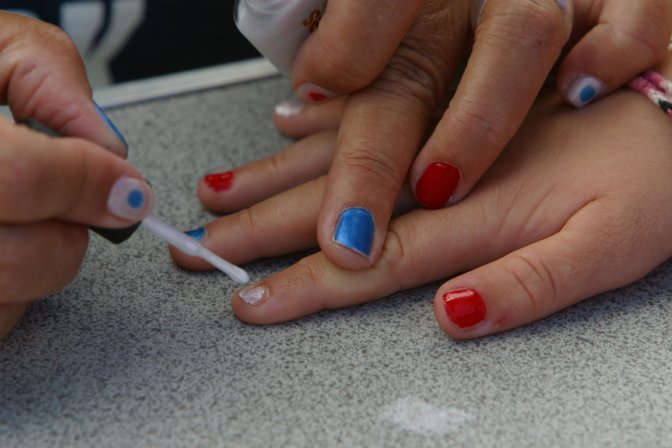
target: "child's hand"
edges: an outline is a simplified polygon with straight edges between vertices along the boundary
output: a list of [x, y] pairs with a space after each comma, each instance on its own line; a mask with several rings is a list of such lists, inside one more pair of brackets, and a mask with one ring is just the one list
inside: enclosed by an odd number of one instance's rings
[[[392, 293], [465, 272], [447, 281], [436, 293], [434, 310], [440, 327], [456, 338], [471, 338], [509, 329], [541, 318], [588, 297], [636, 281], [672, 254], [672, 207], [672, 186], [668, 180], [672, 167], [672, 126], [668, 118], [639, 94], [623, 90], [583, 110], [569, 109], [557, 93], [544, 95], [508, 146], [469, 197], [452, 207], [433, 211], [418, 209], [393, 219], [385, 236], [381, 259], [374, 267], [357, 271], [341, 269], [319, 251], [232, 298], [234, 313], [244, 321], [265, 324], [295, 319], [321, 310], [348, 306], [384, 297]], [[270, 158], [237, 169], [235, 185], [219, 199], [225, 203], [255, 188], [265, 189], [261, 195], [244, 197], [251, 207], [207, 225], [204, 245], [237, 263], [313, 247], [317, 242], [314, 231], [325, 186], [324, 176], [334, 151], [334, 133], [313, 136]], [[178, 264], [193, 269], [207, 269], [200, 261], [174, 252]], [[307, 183], [284, 192], [297, 176]], [[253, 202], [275, 193], [279, 194], [253, 206]], [[408, 204], [408, 197], [396, 200], [402, 207]]]
[[[98, 111], [91, 98], [91, 93], [81, 61], [74, 47], [63, 31], [38, 21], [0, 11], [0, 100], [9, 104], [17, 122], [32, 117], [63, 135], [76, 138], [51, 138], [0, 117], [0, 338], [6, 334], [32, 302], [65, 286], [77, 272], [86, 250], [88, 238], [86, 225], [114, 228], [125, 227], [141, 219], [151, 206], [152, 191], [137, 171], [121, 157], [126, 155], [126, 146], [113, 126]], [[129, 195], [137, 190], [145, 201], [128, 203]], [[135, 192], [132, 199], [140, 200]]]
[[[337, 265], [354, 270], [372, 266], [381, 254], [395, 198], [407, 176], [414, 195], [427, 208], [438, 208], [464, 198], [491, 165], [522, 122], [543, 83], [569, 40], [571, 49], [557, 71], [557, 84], [565, 100], [579, 106], [611, 91], [662, 57], [672, 33], [672, 8], [668, 0], [647, 0], [634, 2], [579, 0], [487, 0], [476, 28], [469, 25], [471, 15], [478, 12], [478, 2], [435, 0], [394, 2], [370, 1], [331, 0], [318, 30], [305, 42], [296, 62], [292, 80], [302, 99], [327, 100], [335, 94], [352, 93], [345, 113], [318, 221], [318, 239], [321, 249]], [[426, 129], [473, 37], [474, 44], [464, 76], [445, 115], [426, 142]], [[344, 213], [351, 208], [364, 209], [356, 223]]]

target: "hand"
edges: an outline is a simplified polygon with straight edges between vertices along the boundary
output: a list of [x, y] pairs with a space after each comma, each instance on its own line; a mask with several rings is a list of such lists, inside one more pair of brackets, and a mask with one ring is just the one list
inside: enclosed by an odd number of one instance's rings
[[126, 145], [118, 131], [92, 101], [90, 88], [77, 52], [67, 35], [55, 27], [13, 14], [0, 12], [0, 99], [9, 104], [16, 121], [33, 118], [68, 138], [51, 138], [0, 118], [0, 338], [7, 334], [32, 302], [65, 286], [77, 272], [83, 258], [88, 240], [86, 225], [114, 228], [125, 227], [142, 219], [151, 206], [152, 192], [139, 173], [121, 157], [126, 155]]
[[[415, 197], [427, 208], [439, 208], [464, 198], [488, 169], [519, 126], [569, 39], [571, 49], [558, 68], [556, 82], [566, 101], [579, 106], [611, 91], [662, 57], [672, 32], [671, 5], [667, 0], [650, 0], [633, 3], [616, 0], [534, 1], [488, 0], [480, 12], [478, 2], [435, 0], [400, 2], [390, 9], [389, 2], [331, 0], [320, 26], [300, 50], [292, 80], [301, 99], [328, 99], [338, 94], [355, 92], [348, 102], [318, 221], [318, 245], [333, 262], [347, 269], [361, 269], [373, 265], [381, 254], [394, 201], [407, 175]], [[473, 36], [474, 47], [452, 103], [427, 141], [424, 134]], [[470, 16], [479, 16], [478, 24], [471, 28]], [[345, 213], [354, 208], [357, 214]]]
[[[358, 304], [459, 273], [441, 286], [434, 299], [434, 311], [440, 327], [455, 338], [473, 338], [508, 329], [539, 319], [590, 296], [619, 287], [639, 279], [672, 254], [672, 209], [664, 205], [672, 201], [669, 173], [672, 168], [672, 154], [669, 150], [672, 128], [666, 116], [639, 94], [623, 90], [583, 110], [568, 109], [557, 94], [545, 94], [502, 154], [469, 197], [452, 207], [433, 211], [417, 209], [391, 220], [380, 261], [373, 267], [357, 271], [341, 269], [320, 251], [244, 290], [231, 300], [235, 314], [244, 321], [260, 324], [288, 321], [322, 310]], [[268, 199], [253, 205], [262, 195], [250, 200], [250, 207], [206, 225], [204, 245], [238, 264], [311, 247], [318, 243], [314, 233], [326, 180], [318, 174], [326, 172], [334, 150], [334, 133], [313, 136], [270, 158], [236, 169], [235, 193], [263, 179], [274, 179], [263, 184]], [[306, 159], [305, 178], [316, 178], [298, 187], [284, 191], [296, 169], [295, 162]], [[208, 269], [201, 261], [172, 252], [178, 264], [191, 269]]]

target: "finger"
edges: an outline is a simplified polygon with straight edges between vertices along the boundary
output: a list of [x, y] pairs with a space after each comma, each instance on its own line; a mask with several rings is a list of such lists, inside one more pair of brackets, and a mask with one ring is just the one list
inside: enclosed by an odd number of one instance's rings
[[23, 223], [55, 218], [103, 227], [123, 227], [140, 220], [150, 211], [153, 201], [153, 192], [137, 171], [126, 161], [90, 142], [72, 138], [53, 138], [21, 126], [10, 123], [5, 119], [0, 119], [0, 135], [4, 136], [0, 149], [0, 223]]
[[[241, 264], [259, 259], [282, 255], [316, 247], [317, 241], [315, 228], [326, 181], [324, 176], [281, 193], [240, 212], [220, 218], [200, 228], [187, 232], [191, 236], [197, 239], [210, 250], [237, 264]], [[171, 253], [176, 263], [184, 268], [194, 270], [212, 270], [211, 266], [199, 258], [188, 256], [172, 247]], [[416, 205], [408, 189], [404, 189], [398, 199], [395, 213], [402, 214], [412, 209]]]
[[524, 0], [490, 0], [485, 4], [476, 32], [474, 47], [465, 72], [449, 107], [415, 161], [411, 171], [410, 180], [417, 199], [425, 207], [434, 209], [459, 200], [467, 194], [490, 166], [519, 127], [531, 107], [568, 36], [568, 8], [571, 3], [550, 0], [531, 2]]
[[81, 59], [76, 48], [67, 34], [57, 27], [19, 15], [0, 11], [2, 26], [0, 33], [0, 102], [9, 104], [15, 119], [19, 121], [29, 118], [34, 118], [63, 135], [79, 137], [93, 142], [125, 158], [127, 151], [127, 144], [118, 129], [92, 100], [92, 94]]
[[[242, 321], [258, 324], [276, 323], [296, 319], [326, 309], [334, 309], [362, 303], [438, 279], [450, 272], [465, 267], [474, 255], [468, 257], [469, 243], [473, 241], [475, 227], [468, 225], [462, 218], [467, 215], [452, 214], [452, 208], [438, 211], [431, 217], [428, 210], [417, 210], [399, 217], [393, 222], [385, 244], [385, 250], [376, 265], [370, 268], [354, 271], [341, 268], [332, 263], [323, 252], [310, 255], [292, 266], [240, 291], [232, 299], [233, 310]], [[431, 224], [429, 217], [451, 224], [448, 229]], [[451, 235], [451, 245], [445, 246], [447, 233]], [[444, 247], [451, 247], [445, 252]]]
[[560, 65], [557, 77], [557, 85], [567, 102], [577, 107], [582, 107], [623, 85], [638, 74], [661, 60], [666, 52], [672, 30], [672, 4], [666, 0], [656, 0], [636, 2], [624, 2], [617, 0], [605, 0], [588, 25], [592, 28], [571, 50]]
[[273, 120], [277, 128], [282, 134], [291, 138], [299, 138], [316, 133], [324, 131], [337, 129], [340, 124], [346, 102], [346, 97], [342, 97], [338, 99], [322, 105], [317, 106], [294, 102], [282, 102], [276, 105], [273, 116]]
[[[620, 287], [639, 279], [656, 266], [664, 261], [670, 248], [660, 247], [665, 235], [652, 235], [643, 239], [638, 224], [641, 219], [638, 212], [626, 213], [617, 201], [595, 201], [581, 210], [556, 234], [523, 248], [477, 269], [450, 280], [438, 290], [434, 303], [435, 315], [441, 328], [455, 338], [473, 338], [517, 327], [544, 317], [593, 295]], [[657, 250], [640, 250], [622, 246], [623, 241], [638, 241], [638, 247], [657, 247]]]
[[197, 189], [198, 197], [207, 208], [219, 213], [232, 212], [248, 207], [274, 195], [326, 174], [333, 158], [335, 139], [335, 131], [312, 135], [291, 145], [287, 148], [266, 158], [255, 161], [232, 170], [209, 174], [200, 180]]
[[12, 304], [0, 305], [0, 340], [6, 337], [16, 325], [31, 305], [31, 303], [18, 303]]
[[39, 298], [57, 291], [67, 285], [77, 272], [85, 254], [89, 236], [85, 227], [58, 221], [48, 221], [27, 225], [0, 225], [0, 305], [33, 301]]
[[[325, 181], [322, 177], [280, 194], [237, 213], [220, 218], [201, 228], [186, 233], [198, 239], [206, 248], [236, 264], [240, 264], [257, 259], [286, 254], [316, 246], [316, 235], [315, 230], [319, 208]], [[171, 254], [178, 265], [191, 270], [211, 270], [212, 266], [198, 258], [188, 256], [171, 246]]]
[[414, 24], [406, 39], [379, 78], [369, 87], [351, 96], [341, 126], [318, 223], [318, 240], [323, 253], [336, 264], [347, 269], [363, 269], [375, 263], [381, 253], [388, 223], [397, 198], [412, 162], [425, 136], [425, 131], [438, 105], [444, 97], [453, 74], [461, 59], [461, 52], [468, 35], [467, 16], [468, 10], [458, 8], [445, 12], [441, 3], [427, 2], [428, 9], [423, 11], [421, 20]]
[[365, 2], [354, 0], [333, 0], [328, 3], [327, 9], [316, 32], [312, 34], [302, 46], [295, 61], [292, 76], [298, 97], [307, 102], [323, 102], [337, 95], [356, 91], [368, 85], [382, 72], [419, 13], [424, 0], [407, 0], [394, 3], [393, 8], [386, 0], [373, 0]]

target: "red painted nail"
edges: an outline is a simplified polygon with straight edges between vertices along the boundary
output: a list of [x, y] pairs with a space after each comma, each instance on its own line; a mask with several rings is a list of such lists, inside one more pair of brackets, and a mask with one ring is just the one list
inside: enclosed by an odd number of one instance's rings
[[307, 83], [297, 87], [296, 92], [297, 96], [304, 101], [308, 102], [317, 103], [321, 103], [326, 101], [338, 95], [331, 91], [312, 83]]
[[205, 176], [204, 179], [205, 183], [214, 191], [219, 193], [230, 189], [233, 184], [234, 176], [234, 171], [226, 171], [228, 172], [210, 174]]
[[431, 209], [437, 209], [442, 207], [447, 203], [458, 184], [460, 179], [460, 173], [455, 167], [447, 163], [439, 162], [434, 162], [425, 171], [417, 183], [416, 188], [416, 196], [419, 202], [424, 206]]
[[461, 328], [466, 328], [471, 327], [481, 322], [485, 319], [486, 311], [485, 303], [479, 293], [472, 289], [458, 289], [446, 293], [442, 298], [447, 315], [451, 321]]
[[317, 102], [322, 102], [328, 99], [327, 95], [321, 93], [315, 92], [310, 92], [308, 95], [311, 100]]

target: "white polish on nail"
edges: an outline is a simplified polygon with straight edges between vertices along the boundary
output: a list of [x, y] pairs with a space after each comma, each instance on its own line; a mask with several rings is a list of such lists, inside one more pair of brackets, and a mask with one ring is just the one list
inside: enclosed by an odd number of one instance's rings
[[255, 305], [267, 298], [268, 298], [269, 292], [268, 288], [264, 286], [252, 285], [241, 290], [238, 294], [241, 299], [245, 302], [250, 305]]
[[561, 9], [564, 29], [565, 33], [565, 39], [567, 40], [571, 35], [574, 19], [573, 21], [574, 11], [573, 6], [573, 2], [569, 0], [556, 0]]
[[592, 76], [587, 75], [576, 78], [568, 87], [566, 93], [569, 102], [576, 107], [580, 108], [585, 106], [601, 96], [606, 90], [606, 86], [602, 81]]
[[107, 203], [107, 207], [110, 213], [120, 218], [133, 221], [138, 221], [144, 218], [150, 211], [154, 201], [154, 196], [151, 187], [145, 182], [139, 179], [128, 177], [122, 177], [115, 182], [109, 195]]
[[304, 104], [290, 101], [285, 101], [278, 103], [275, 107], [275, 114], [281, 117], [288, 118], [298, 115], [303, 109], [303, 105]]

